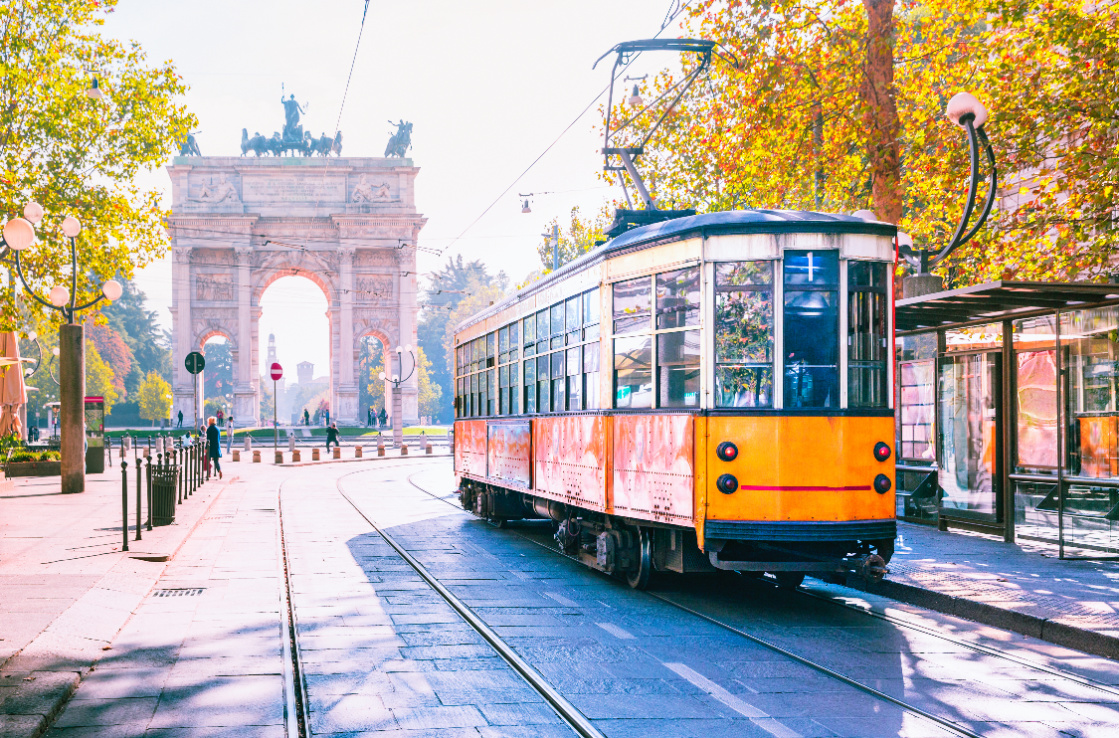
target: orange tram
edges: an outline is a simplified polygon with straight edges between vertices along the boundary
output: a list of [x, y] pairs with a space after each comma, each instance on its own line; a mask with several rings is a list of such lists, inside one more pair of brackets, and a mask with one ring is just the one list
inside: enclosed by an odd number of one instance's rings
[[629, 230], [456, 327], [454, 465], [463, 507], [497, 523], [528, 518], [551, 518], [559, 546], [593, 568], [623, 576], [635, 589], [647, 587], [653, 571], [771, 573], [782, 586], [798, 586], [807, 573], [836, 581], [852, 572], [880, 580], [893, 551], [895, 537], [892, 278], [896, 227], [845, 215], [753, 209], [682, 217]]

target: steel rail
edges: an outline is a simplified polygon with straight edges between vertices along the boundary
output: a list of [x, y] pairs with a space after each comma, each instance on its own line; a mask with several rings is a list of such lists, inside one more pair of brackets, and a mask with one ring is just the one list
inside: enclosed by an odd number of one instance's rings
[[376, 524], [343, 489], [342, 480], [349, 476], [374, 470], [364, 469], [340, 476], [335, 481], [338, 492], [390, 547], [500, 655], [549, 705], [565, 723], [583, 738], [605, 738], [584, 714], [562, 696], [539, 672], [520, 656], [467, 605], [454, 595], [392, 537]]
[[[644, 594], [720, 627], [871, 695], [888, 702], [957, 734], [969, 738], [981, 738], [981, 734], [973, 732], [951, 721], [924, 710], [810, 660], [708, 615], [656, 593], [645, 591]], [[1106, 692], [1119, 694], [1119, 690], [1093, 680], [1040, 664], [991, 647], [967, 642], [938, 632], [934, 629], [876, 613], [798, 589], [799, 594], [812, 597], [905, 627], [985, 654]], [[520, 538], [593, 571], [579, 560], [549, 545], [511, 529], [505, 530]], [[453, 496], [444, 497], [428, 491], [415, 482], [412, 478], [422, 472], [417, 472], [407, 477], [410, 484], [429, 496], [446, 503], [466, 514], [471, 514], [450, 500]]]

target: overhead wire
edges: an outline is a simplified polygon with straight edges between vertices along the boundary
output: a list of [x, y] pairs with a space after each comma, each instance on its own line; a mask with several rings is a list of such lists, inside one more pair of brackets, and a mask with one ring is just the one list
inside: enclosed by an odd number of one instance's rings
[[335, 132], [337, 133], [340, 127], [340, 122], [344, 108], [348, 95], [348, 91], [353, 73], [355, 67], [364, 27], [368, 11], [370, 0], [365, 0], [363, 13], [352, 61], [347, 80], [336, 123]]
[[[517, 184], [566, 134], [608, 91], [611, 85], [607, 84], [588, 104], [532, 162], [484, 209], [480, 215], [476, 218], [449, 244], [439, 251], [440, 256], [449, 251], [457, 244], [459, 240], [497, 205]], [[673, 0], [660, 28], [653, 38], [659, 37], [686, 8], [691, 4], [694, 0]], [[640, 57], [640, 53], [636, 53], [624, 66], [621, 71], [626, 71]]]

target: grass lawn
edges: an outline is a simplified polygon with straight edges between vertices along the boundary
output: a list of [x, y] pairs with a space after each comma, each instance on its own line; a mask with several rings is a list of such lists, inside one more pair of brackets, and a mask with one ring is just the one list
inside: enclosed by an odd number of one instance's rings
[[[127, 435], [142, 438], [149, 436], [167, 435], [178, 436], [190, 431], [185, 425], [184, 428], [165, 431], [155, 429], [107, 430], [105, 435], [114, 439]], [[339, 427], [339, 434], [345, 438], [368, 437], [377, 437], [377, 430], [361, 427]], [[446, 436], [448, 427], [418, 427], [406, 427], [403, 432], [407, 436], [418, 436], [425, 432], [429, 436]], [[273, 428], [242, 428], [235, 430], [235, 437], [239, 438], [248, 435], [254, 438], [273, 438]], [[303, 437], [302, 431], [308, 429], [312, 437], [325, 437], [327, 429], [322, 427], [311, 427], [297, 426], [296, 431], [296, 438]], [[286, 428], [280, 428], [280, 439], [287, 439]], [[383, 429], [385, 437], [391, 437], [392, 429]], [[223, 428], [223, 438], [225, 433]]]

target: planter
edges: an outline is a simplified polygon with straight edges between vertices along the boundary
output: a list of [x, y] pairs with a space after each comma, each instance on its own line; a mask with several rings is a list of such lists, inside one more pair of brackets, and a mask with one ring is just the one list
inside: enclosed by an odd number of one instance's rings
[[6, 474], [8, 478], [21, 477], [61, 476], [61, 461], [34, 461], [32, 462], [13, 462], [8, 464], [6, 468]]

